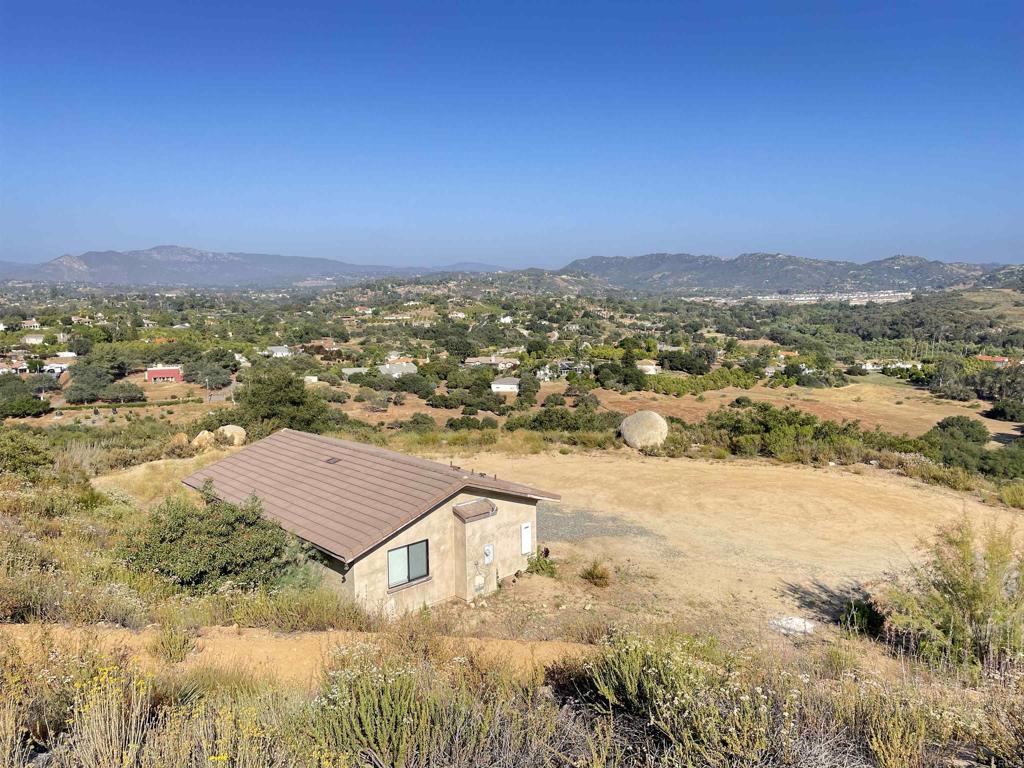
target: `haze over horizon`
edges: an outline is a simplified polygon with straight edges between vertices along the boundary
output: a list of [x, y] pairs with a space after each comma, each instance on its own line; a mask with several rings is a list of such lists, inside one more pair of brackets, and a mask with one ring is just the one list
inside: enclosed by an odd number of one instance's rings
[[824, 9], [801, 5], [645, 3], [419, 5], [400, 3], [233, 3], [59, 2], [5, 2], [0, 14], [0, 261], [37, 262], [90, 250], [132, 250], [170, 243], [216, 251], [245, 251], [403, 266], [475, 261], [506, 267], [560, 267], [578, 257], [684, 251], [730, 257], [751, 250], [863, 262], [902, 253], [947, 261], [1024, 262], [1024, 203], [1019, 180], [1024, 169], [1024, 58], [1020, 45], [1024, 12], [1019, 3], [845, 4]]

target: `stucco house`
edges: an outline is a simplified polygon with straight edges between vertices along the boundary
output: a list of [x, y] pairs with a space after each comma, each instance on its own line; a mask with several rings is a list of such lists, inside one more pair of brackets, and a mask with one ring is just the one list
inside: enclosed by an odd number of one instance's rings
[[292, 351], [288, 346], [282, 345], [273, 345], [267, 347], [262, 354], [267, 357], [278, 358], [289, 357], [293, 355]]
[[1010, 358], [1003, 356], [995, 356], [984, 354], [975, 355], [976, 359], [983, 362], [992, 364], [995, 368], [1000, 369], [1004, 368], [1010, 364]]
[[188, 476], [183, 484], [197, 490], [209, 479], [218, 498], [239, 504], [254, 495], [262, 501], [264, 514], [318, 549], [324, 557], [327, 584], [367, 607], [395, 614], [451, 600], [469, 601], [495, 591], [500, 580], [525, 569], [537, 545], [536, 508], [541, 499], [559, 499], [558, 495], [501, 479], [367, 445], [284, 429]]
[[381, 374], [393, 378], [398, 378], [403, 375], [418, 373], [418, 368], [415, 363], [409, 362], [391, 362], [377, 366]]
[[492, 380], [490, 387], [493, 392], [503, 394], [514, 394], [518, 395], [520, 380], [518, 377], [503, 377]]
[[648, 359], [636, 361], [636, 367], [643, 373], [649, 375], [654, 375], [660, 373], [662, 369], [661, 368], [657, 361]]

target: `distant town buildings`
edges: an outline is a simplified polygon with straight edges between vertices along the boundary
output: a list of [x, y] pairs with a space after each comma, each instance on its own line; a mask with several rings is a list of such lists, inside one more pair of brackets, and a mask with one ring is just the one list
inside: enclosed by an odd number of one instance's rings
[[661, 367], [655, 360], [645, 359], [636, 362], [636, 367], [643, 373], [649, 375], [654, 375], [661, 372]]
[[394, 363], [388, 363], [378, 366], [378, 369], [382, 375], [389, 376], [393, 378], [397, 378], [403, 375], [417, 373], [418, 369], [414, 363], [408, 362], [396, 362]]

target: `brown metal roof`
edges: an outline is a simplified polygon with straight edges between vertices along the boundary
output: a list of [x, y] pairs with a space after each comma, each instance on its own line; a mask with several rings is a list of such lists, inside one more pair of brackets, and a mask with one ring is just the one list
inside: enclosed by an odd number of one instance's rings
[[199, 490], [207, 479], [212, 480], [219, 499], [240, 504], [255, 494], [262, 502], [265, 514], [296, 535], [349, 563], [453, 496], [467, 489], [530, 499], [559, 499], [559, 495], [380, 448], [288, 429], [284, 429], [184, 478], [183, 484]]

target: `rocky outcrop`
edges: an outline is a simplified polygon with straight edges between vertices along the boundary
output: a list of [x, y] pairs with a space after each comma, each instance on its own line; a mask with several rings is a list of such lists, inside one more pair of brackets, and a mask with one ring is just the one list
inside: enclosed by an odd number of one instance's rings
[[217, 441], [214, 433], [207, 430], [201, 430], [191, 442], [191, 447], [197, 451], [206, 450], [215, 446]]
[[223, 425], [217, 429], [215, 435], [218, 442], [222, 444], [234, 446], [240, 446], [245, 444], [247, 436], [246, 430], [238, 425]]

